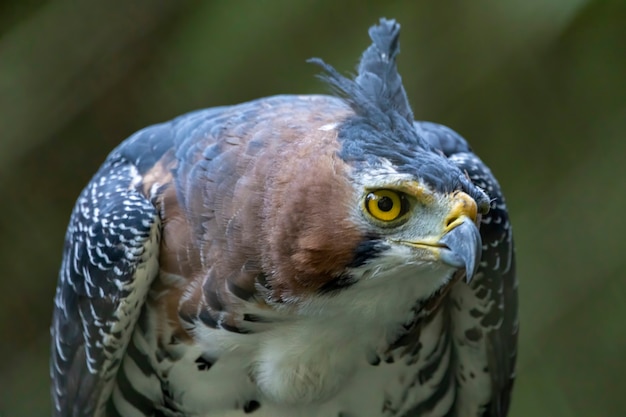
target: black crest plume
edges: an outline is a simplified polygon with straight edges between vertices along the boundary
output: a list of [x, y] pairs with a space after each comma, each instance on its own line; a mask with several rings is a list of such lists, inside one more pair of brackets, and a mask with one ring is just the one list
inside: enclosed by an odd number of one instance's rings
[[357, 113], [367, 116], [383, 113], [389, 118], [400, 116], [412, 125], [414, 119], [396, 64], [396, 57], [400, 51], [399, 46], [400, 25], [394, 20], [381, 18], [378, 25], [370, 27], [369, 32], [372, 43], [362, 55], [358, 69], [358, 73], [355, 79], [351, 80], [338, 73], [334, 68], [318, 58], [313, 58], [308, 61], [321, 66], [326, 72], [321, 77], [349, 102]]

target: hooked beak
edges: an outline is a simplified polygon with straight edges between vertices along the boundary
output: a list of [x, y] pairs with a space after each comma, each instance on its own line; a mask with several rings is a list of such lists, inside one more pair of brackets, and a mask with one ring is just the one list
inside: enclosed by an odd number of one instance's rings
[[457, 219], [439, 241], [440, 251], [440, 258], [444, 263], [457, 268], [464, 268], [466, 273], [466, 282], [470, 282], [476, 271], [479, 265], [482, 253], [482, 240], [478, 228], [470, 218], [464, 216]]

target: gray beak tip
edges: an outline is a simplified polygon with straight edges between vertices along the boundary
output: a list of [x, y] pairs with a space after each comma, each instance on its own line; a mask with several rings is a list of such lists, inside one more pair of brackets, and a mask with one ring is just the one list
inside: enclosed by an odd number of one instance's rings
[[445, 246], [440, 252], [442, 261], [454, 267], [460, 268], [464, 268], [466, 273], [466, 282], [469, 283], [474, 276], [479, 265], [482, 253], [482, 242], [479, 231], [475, 224], [467, 219], [443, 236], [439, 243]]

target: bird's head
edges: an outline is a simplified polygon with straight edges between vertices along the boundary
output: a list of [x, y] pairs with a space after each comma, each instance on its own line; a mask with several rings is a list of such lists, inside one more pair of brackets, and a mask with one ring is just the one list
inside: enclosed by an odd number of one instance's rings
[[[293, 222], [300, 228], [291, 235], [297, 236], [298, 248], [288, 248], [289, 261], [282, 263], [296, 266], [283, 276], [301, 277], [303, 285], [315, 289], [316, 293], [335, 293], [353, 286], [361, 288], [385, 282], [388, 276], [398, 281], [402, 276], [419, 283], [417, 295], [426, 297], [445, 285], [456, 271], [464, 271], [468, 282], [478, 266], [481, 255], [481, 239], [477, 226], [480, 215], [488, 211], [489, 199], [483, 191], [474, 185], [457, 166], [419, 135], [413, 124], [413, 115], [395, 63], [398, 47], [399, 25], [394, 21], [381, 19], [380, 24], [371, 28], [369, 33], [374, 43], [363, 53], [355, 79], [349, 79], [341, 75], [331, 66], [318, 59], [310, 60], [324, 68], [323, 79], [329, 83], [347, 105], [349, 112], [340, 122], [322, 126], [317, 129], [329, 131], [338, 148], [333, 151], [340, 164], [329, 162], [325, 166], [334, 165], [332, 175], [346, 179], [317, 192], [318, 184], [329, 182], [310, 175], [295, 182], [300, 189], [279, 198], [295, 202], [289, 212], [301, 213]], [[307, 272], [308, 267], [321, 269], [324, 277], [320, 281]], [[345, 213], [338, 217], [333, 217], [335, 212]], [[332, 206], [341, 201], [340, 208]], [[277, 245], [286, 240], [280, 237]], [[281, 285], [279, 272], [277, 286]]]
[[[437, 191], [424, 182], [421, 178], [396, 172], [391, 165], [383, 169], [365, 174], [359, 171], [352, 173], [361, 180], [355, 183], [355, 211], [353, 215], [366, 236], [359, 246], [353, 263], [349, 265], [349, 276], [371, 277], [388, 272], [392, 274], [416, 274], [418, 270], [464, 270], [466, 281], [470, 281], [477, 268], [481, 255], [481, 238], [476, 224], [480, 213], [476, 199], [461, 189], [448, 192]], [[431, 284], [433, 291], [444, 283], [437, 279]]]

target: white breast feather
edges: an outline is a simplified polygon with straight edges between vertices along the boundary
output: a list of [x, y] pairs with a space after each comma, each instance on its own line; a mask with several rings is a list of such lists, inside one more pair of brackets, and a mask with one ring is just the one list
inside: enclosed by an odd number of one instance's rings
[[[210, 417], [242, 416], [241, 410], [233, 410], [233, 402], [254, 398], [262, 405], [253, 415], [260, 417], [333, 416], [343, 409], [361, 417], [380, 416], [382, 404], [385, 398], [402, 395], [407, 379], [414, 376], [423, 363], [419, 361], [409, 366], [402, 359], [392, 364], [370, 365], [366, 358], [374, 352], [382, 353], [399, 334], [403, 324], [411, 318], [410, 312], [416, 301], [431, 294], [450, 278], [452, 270], [446, 266], [429, 264], [400, 266], [391, 260], [390, 264], [378, 262], [375, 269], [368, 269], [367, 265], [360, 267], [364, 279], [348, 291], [329, 296], [318, 296], [295, 307], [284, 307], [276, 313], [280, 321], [265, 330], [250, 334], [240, 334], [198, 326], [195, 332], [197, 347], [189, 350], [185, 359], [175, 363], [169, 373], [171, 386], [184, 386], [185, 406], [191, 411], [211, 410]], [[436, 319], [421, 334], [423, 357], [435, 348], [443, 323]], [[209, 371], [189, 374], [189, 366], [201, 353], [218, 358]], [[443, 376], [436, 373], [427, 386], [411, 392], [407, 406], [428, 397]], [[250, 305], [248, 313], [266, 315], [268, 310], [261, 310]], [[405, 254], [397, 253], [400, 258], [407, 259]]]

